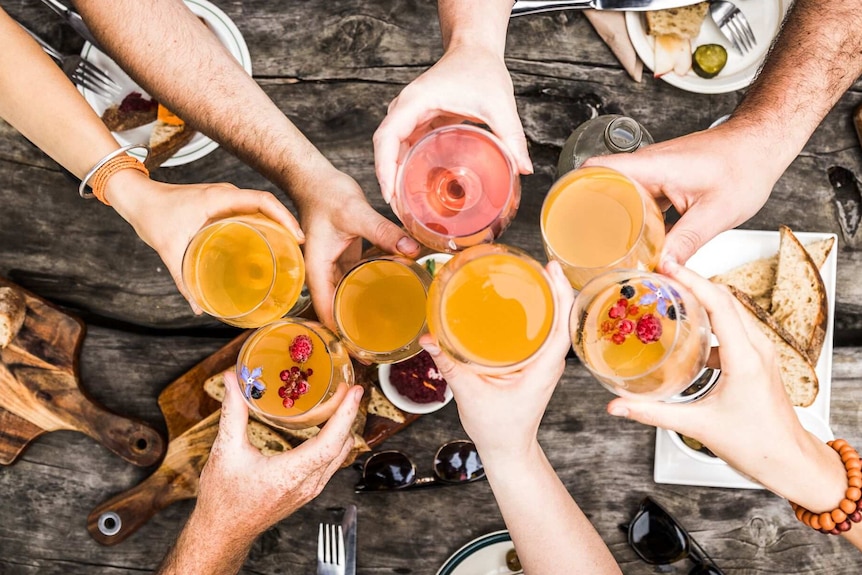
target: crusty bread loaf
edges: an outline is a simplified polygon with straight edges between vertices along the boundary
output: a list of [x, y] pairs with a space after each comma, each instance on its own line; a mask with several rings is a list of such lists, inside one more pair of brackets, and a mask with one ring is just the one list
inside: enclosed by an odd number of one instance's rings
[[187, 124], [175, 125], [166, 123], [161, 121], [157, 121], [151, 133], [149, 144], [150, 151], [144, 163], [148, 170], [152, 170], [158, 167], [170, 158], [184, 146], [190, 142], [195, 133]]
[[375, 386], [371, 386], [371, 392], [367, 410], [369, 414], [377, 415], [398, 423], [402, 423], [406, 421], [404, 414], [390, 402], [380, 390]]
[[772, 292], [770, 312], [775, 319], [800, 345], [811, 363], [816, 365], [825, 338], [828, 314], [826, 290], [817, 266], [797, 238], [787, 226], [780, 226], [780, 246], [777, 265], [775, 286]]
[[787, 331], [782, 328], [772, 316], [759, 306], [749, 297], [731, 285], [729, 289], [753, 317], [755, 323], [774, 345], [780, 373], [785, 390], [793, 405], [803, 407], [810, 406], [816, 398], [819, 388], [818, 378], [802, 347]]
[[645, 12], [647, 29], [647, 33], [654, 36], [671, 35], [690, 40], [696, 38], [700, 33], [701, 26], [708, 10], [708, 2], [701, 2], [690, 6]]
[[12, 342], [22, 326], [26, 316], [26, 303], [23, 295], [16, 289], [9, 287], [0, 287], [0, 349], [4, 348]]

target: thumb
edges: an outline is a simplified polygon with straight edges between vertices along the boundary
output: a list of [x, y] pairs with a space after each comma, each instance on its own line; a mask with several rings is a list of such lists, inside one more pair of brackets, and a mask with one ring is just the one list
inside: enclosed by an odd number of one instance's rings
[[420, 246], [414, 239], [410, 237], [398, 226], [374, 210], [368, 203], [363, 209], [363, 213], [357, 215], [359, 222], [358, 234], [365, 238], [378, 247], [388, 253], [398, 253], [413, 258], [418, 257], [420, 250]]
[[673, 226], [667, 234], [661, 256], [659, 270], [664, 272], [668, 260], [684, 265], [687, 260], [708, 241], [725, 229], [723, 220], [716, 216], [721, 213], [707, 203], [694, 203]]
[[222, 405], [218, 436], [219, 443], [227, 445], [229, 450], [233, 446], [237, 449], [247, 441], [246, 437], [248, 420], [248, 407], [240, 396], [241, 392], [237, 377], [233, 370], [228, 370], [223, 373], [225, 388], [225, 395]]
[[522, 124], [516, 112], [499, 115], [495, 114], [488, 119], [488, 124], [491, 129], [502, 141], [510, 153], [512, 154], [516, 169], [519, 173], [526, 174], [532, 174], [534, 171], [527, 147], [527, 142]]
[[643, 400], [619, 397], [610, 402], [607, 408], [608, 413], [614, 416], [627, 418], [649, 426], [675, 430], [685, 434], [691, 425], [695, 416], [692, 413], [692, 406], [688, 406], [651, 400]]
[[463, 367], [458, 364], [448, 355], [442, 351], [434, 340], [433, 336], [425, 335], [420, 338], [419, 342], [425, 351], [429, 353], [437, 367], [438, 370], [449, 385], [455, 390], [459, 384], [458, 380], [462, 373]]

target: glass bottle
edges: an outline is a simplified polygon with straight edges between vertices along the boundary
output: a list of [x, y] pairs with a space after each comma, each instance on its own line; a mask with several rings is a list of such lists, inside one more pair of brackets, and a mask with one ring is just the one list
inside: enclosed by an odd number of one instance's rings
[[576, 169], [590, 157], [619, 153], [629, 153], [655, 142], [647, 130], [635, 120], [626, 116], [614, 114], [608, 114], [593, 118], [583, 123], [574, 130], [565, 143], [562, 149], [557, 168], [557, 178], [569, 171]]

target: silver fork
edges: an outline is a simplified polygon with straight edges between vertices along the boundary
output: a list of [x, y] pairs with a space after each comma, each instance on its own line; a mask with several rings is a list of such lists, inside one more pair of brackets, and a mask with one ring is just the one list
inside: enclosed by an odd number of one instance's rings
[[711, 16], [722, 33], [739, 53], [743, 55], [754, 48], [757, 42], [753, 32], [745, 16], [737, 6], [726, 0], [710, 0], [709, 9]]
[[76, 85], [84, 87], [101, 96], [108, 99], [114, 99], [119, 96], [122, 90], [107, 73], [86, 60], [78, 56], [65, 56], [33, 32], [19, 23], [24, 30], [38, 43], [45, 53], [57, 62], [66, 74]]
[[318, 550], [317, 575], [345, 575], [345, 551], [343, 533], [341, 525], [325, 523], [320, 523], [318, 537]]

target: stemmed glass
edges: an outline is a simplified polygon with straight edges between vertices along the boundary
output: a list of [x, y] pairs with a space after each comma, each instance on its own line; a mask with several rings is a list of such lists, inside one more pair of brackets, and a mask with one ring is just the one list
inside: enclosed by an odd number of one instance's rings
[[552, 186], [543, 203], [541, 215], [541, 229], [543, 242], [548, 258], [559, 261], [573, 288], [580, 289], [592, 278], [612, 269], [628, 268], [652, 271], [656, 267], [665, 237], [665, 232], [662, 214], [654, 200], [637, 183], [618, 172], [605, 167], [585, 167], [566, 173]]
[[706, 394], [714, 384], [716, 378], [700, 378], [709, 354], [711, 333], [706, 312], [691, 292], [670, 278], [654, 273], [635, 270], [616, 270], [597, 277], [586, 284], [575, 299], [570, 319], [570, 326], [574, 351], [594, 376], [608, 389], [618, 395], [673, 402], [692, 401]]
[[470, 246], [493, 241], [501, 235], [514, 217], [520, 201], [520, 181], [514, 162], [500, 140], [489, 131], [467, 124], [457, 124], [434, 129], [422, 137], [410, 148], [398, 169], [393, 208], [410, 234], [421, 243], [436, 251], [454, 252]]

